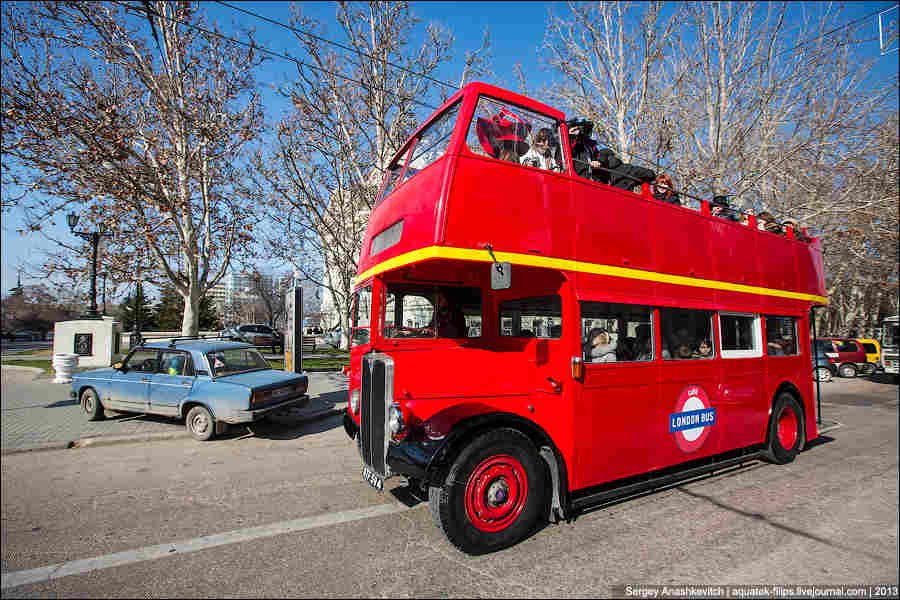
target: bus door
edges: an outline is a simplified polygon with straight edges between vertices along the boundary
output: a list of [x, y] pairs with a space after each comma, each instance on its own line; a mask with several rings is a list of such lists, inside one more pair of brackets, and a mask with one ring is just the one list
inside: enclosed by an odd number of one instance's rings
[[714, 312], [706, 310], [673, 308], [659, 308], [659, 382], [657, 388], [656, 410], [648, 416], [647, 430], [655, 444], [652, 468], [660, 468], [692, 460], [720, 452], [723, 433], [731, 416], [718, 384], [718, 368], [715, 351], [713, 320]]
[[646, 471], [653, 462], [656, 443], [648, 433], [648, 427], [654, 418], [657, 390], [657, 364], [654, 360], [652, 309], [648, 306], [589, 301], [580, 301], [579, 305], [580, 349], [585, 371], [575, 402], [574, 424], [576, 457], [573, 472], [574, 487], [584, 487]]
[[717, 316], [718, 326], [720, 361], [720, 375], [722, 394], [728, 404], [729, 412], [725, 425], [722, 451], [739, 448], [764, 441], [768, 415], [768, 404], [762, 334], [759, 314], [720, 311]]
[[530, 394], [540, 406], [552, 406], [557, 405], [568, 379], [567, 354], [563, 352], [562, 341], [562, 299], [558, 293], [499, 301], [499, 314], [500, 338], [517, 338], [523, 345], [522, 366], [527, 373], [523, 373], [528, 379], [528, 387]]

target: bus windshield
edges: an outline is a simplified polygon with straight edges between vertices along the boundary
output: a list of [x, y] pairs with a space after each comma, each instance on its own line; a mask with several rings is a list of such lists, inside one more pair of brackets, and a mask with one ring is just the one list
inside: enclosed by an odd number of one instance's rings
[[438, 160], [447, 150], [455, 124], [461, 102], [457, 101], [420, 132], [411, 148], [412, 152], [405, 170], [403, 169], [409, 150], [401, 154], [389, 167], [383, 191], [379, 202], [389, 195], [392, 191]]
[[384, 334], [386, 338], [472, 338], [481, 336], [482, 303], [480, 290], [473, 288], [463, 288], [447, 286], [431, 286], [389, 285], [385, 294], [384, 319]]

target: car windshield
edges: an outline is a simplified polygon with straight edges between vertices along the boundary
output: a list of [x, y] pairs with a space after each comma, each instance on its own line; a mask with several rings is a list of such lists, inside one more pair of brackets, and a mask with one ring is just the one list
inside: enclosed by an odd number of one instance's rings
[[207, 356], [215, 377], [221, 377], [255, 370], [270, 369], [269, 364], [257, 350], [250, 348], [234, 348], [209, 352]]

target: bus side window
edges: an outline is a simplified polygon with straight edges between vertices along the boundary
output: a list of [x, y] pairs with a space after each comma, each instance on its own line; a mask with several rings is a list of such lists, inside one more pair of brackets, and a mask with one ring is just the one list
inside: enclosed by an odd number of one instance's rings
[[648, 306], [598, 302], [581, 302], [581, 317], [583, 358], [586, 363], [613, 362], [637, 362], [652, 361], [654, 356], [653, 345], [652, 309]]
[[674, 308], [660, 308], [660, 323], [662, 343], [662, 358], [669, 360], [709, 359], [715, 356], [712, 332], [712, 311]]
[[719, 324], [722, 358], [735, 358], [758, 357], [762, 356], [760, 321], [759, 316], [752, 314], [719, 312]]
[[504, 301], [500, 306], [500, 335], [510, 337], [557, 339], [561, 338], [562, 326], [562, 304], [560, 296], [554, 295]]
[[770, 316], [766, 315], [765, 319], [767, 350], [768, 356], [799, 355], [800, 351], [797, 342], [797, 319], [793, 317]]

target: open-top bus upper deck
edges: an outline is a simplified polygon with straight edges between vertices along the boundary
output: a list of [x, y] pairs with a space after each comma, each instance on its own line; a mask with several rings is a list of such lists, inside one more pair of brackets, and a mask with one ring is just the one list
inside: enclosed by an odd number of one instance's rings
[[[544, 267], [570, 272], [583, 292], [598, 290], [621, 300], [651, 298], [658, 305], [681, 305], [687, 301], [699, 308], [727, 304], [732, 310], [804, 312], [811, 304], [826, 304], [821, 247], [817, 239], [796, 235], [789, 227], [783, 235], [757, 229], [752, 214], [747, 225], [712, 216], [707, 201], [697, 202], [695, 209], [654, 200], [645, 184], [640, 194], [580, 177], [574, 171], [564, 113], [528, 98], [484, 83], [471, 83], [454, 95], [417, 130], [393, 159], [369, 222], [360, 255], [357, 285], [379, 273], [429, 261], [467, 261], [474, 265], [493, 261], [485, 246], [490, 245], [497, 260], [525, 266]], [[559, 146], [560, 172], [499, 160], [480, 150], [479, 120], [485, 121], [495, 109], [512, 112], [528, 124], [532, 133], [542, 125], [551, 130]]]

